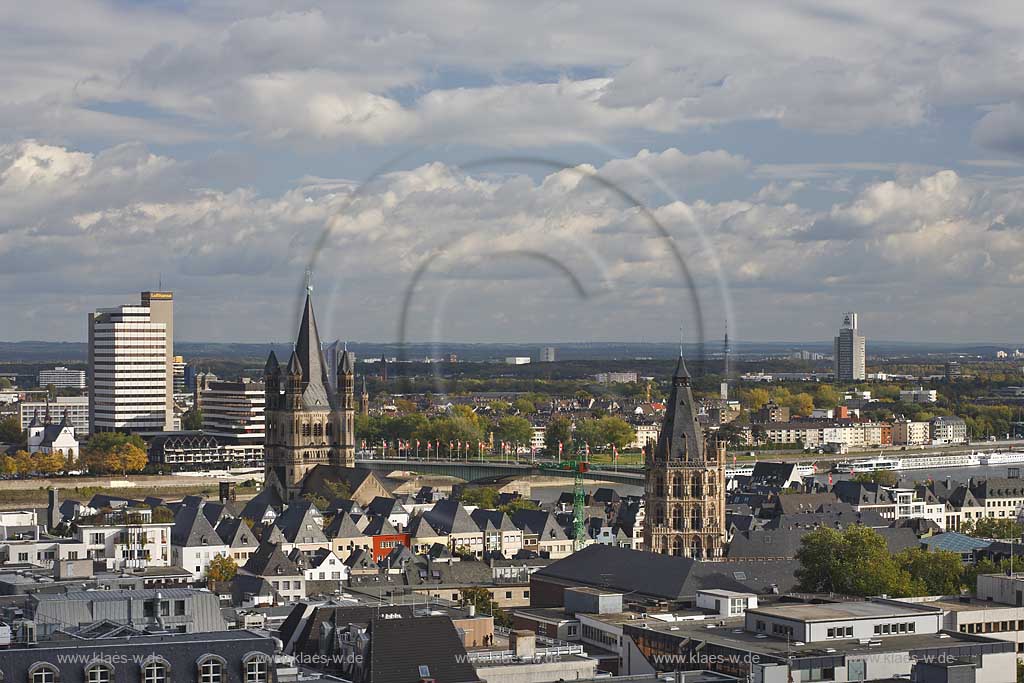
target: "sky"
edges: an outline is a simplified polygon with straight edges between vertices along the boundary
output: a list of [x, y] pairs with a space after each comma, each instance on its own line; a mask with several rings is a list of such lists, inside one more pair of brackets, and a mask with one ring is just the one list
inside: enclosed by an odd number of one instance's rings
[[139, 291], [161, 287], [175, 291], [175, 336], [188, 341], [282, 341], [293, 337], [308, 268], [323, 337], [368, 341], [647, 341], [740, 339], [761, 341], [829, 339], [847, 311], [856, 311], [868, 339], [1014, 343], [1023, 338], [1024, 224], [1024, 3], [915, 1], [549, 2], [323, 3], [246, 1], [56, 2], [0, 4], [0, 340], [85, 340], [88, 311], [137, 301]]

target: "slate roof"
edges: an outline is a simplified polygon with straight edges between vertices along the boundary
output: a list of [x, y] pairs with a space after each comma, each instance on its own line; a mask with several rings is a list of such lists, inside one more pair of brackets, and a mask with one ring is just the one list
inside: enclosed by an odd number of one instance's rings
[[435, 538], [444, 536], [432, 527], [427, 519], [426, 520], [422, 515], [411, 518], [409, 525], [406, 528], [406, 533], [408, 533], [412, 539]]
[[[812, 530], [807, 528], [797, 529], [760, 529], [735, 534], [727, 547], [726, 557], [730, 559], [745, 558], [794, 558], [799, 550], [803, 536]], [[913, 530], [908, 528], [884, 528], [876, 530], [885, 538], [890, 553], [897, 553], [907, 548], [919, 548], [919, 542]]]
[[479, 528], [462, 505], [456, 500], [446, 499], [437, 502], [431, 509], [424, 512], [423, 516], [435, 530], [439, 531], [442, 535], [476, 533], [480, 532]]
[[519, 529], [514, 525], [509, 517], [503, 511], [480, 509], [478, 508], [471, 513], [471, 517], [478, 527], [480, 531], [518, 531]]
[[175, 515], [175, 519], [171, 531], [171, 544], [182, 547], [191, 547], [209, 545], [224, 545], [223, 541], [212, 526], [199, 507], [181, 507]]
[[369, 536], [396, 535], [400, 533], [388, 521], [385, 517], [374, 516], [370, 518], [368, 525], [364, 530], [364, 534]]
[[265, 515], [267, 508], [278, 510], [283, 507], [283, 502], [274, 487], [270, 486], [264, 488], [261, 492], [247, 502], [241, 512], [241, 516], [251, 519], [255, 521], [260, 521]]
[[363, 532], [357, 527], [351, 516], [347, 513], [342, 511], [337, 513], [324, 528], [324, 533], [326, 537], [331, 539], [342, 538], [358, 538], [364, 536]]
[[777, 507], [782, 514], [791, 514], [796, 512], [817, 511], [823, 505], [834, 503], [838, 501], [836, 493], [823, 493], [787, 494], [778, 496]]
[[796, 465], [791, 463], [756, 462], [751, 477], [750, 486], [777, 489], [786, 486], [794, 479], [799, 481], [800, 477], [796, 473]]
[[655, 450], [655, 458], [659, 460], [672, 459], [684, 459], [696, 462], [702, 462], [704, 458], [704, 443], [702, 431], [699, 425], [690, 385], [690, 376], [681, 352], [673, 376], [671, 393], [668, 402], [666, 412]]
[[318, 410], [337, 407], [337, 399], [330, 390], [331, 383], [328, 374], [328, 366], [323, 356], [311, 298], [311, 294], [307, 293], [292, 361], [297, 361], [301, 374], [302, 399], [304, 408]]
[[568, 537], [554, 514], [549, 511], [520, 509], [514, 512], [512, 518], [515, 525], [526, 533], [537, 535], [539, 541], [562, 540], [568, 540]]
[[297, 564], [288, 558], [282, 550], [280, 544], [272, 543], [262, 543], [244, 565], [244, 569], [252, 575], [267, 577], [284, 576], [300, 576], [302, 572]]
[[542, 580], [553, 580], [560, 583], [590, 586], [631, 593], [656, 599], [675, 601], [694, 596], [697, 590], [713, 588], [761, 593], [791, 591], [796, 583], [794, 573], [799, 565], [795, 559], [779, 560], [734, 560], [718, 562], [705, 561], [626, 549], [613, 546], [594, 544], [538, 570], [532, 577]]
[[370, 653], [371, 679], [374, 683], [418, 683], [424, 678], [429, 678], [441, 683], [472, 683], [480, 680], [472, 664], [467, 661], [466, 650], [450, 618], [446, 616], [428, 616], [409, 619], [382, 619], [374, 621], [371, 626], [372, 644]]
[[275, 519], [274, 526], [280, 529], [286, 540], [291, 543], [327, 543], [327, 538], [323, 531], [321, 524], [322, 517], [312, 502], [304, 500], [296, 500], [289, 504], [285, 510]]
[[233, 549], [242, 548], [251, 548], [259, 546], [255, 535], [252, 530], [244, 520], [240, 518], [225, 518], [220, 522], [216, 528], [216, 532], [223, 542]]

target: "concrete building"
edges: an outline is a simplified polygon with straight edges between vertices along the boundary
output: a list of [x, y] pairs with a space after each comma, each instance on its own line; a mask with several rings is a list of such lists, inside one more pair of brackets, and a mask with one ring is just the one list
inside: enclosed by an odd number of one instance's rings
[[540, 349], [539, 358], [539, 362], [555, 362], [556, 358], [556, 347], [547, 346]]
[[51, 385], [58, 389], [66, 388], [83, 389], [86, 387], [86, 371], [82, 370], [73, 370], [61, 366], [48, 370], [40, 370], [38, 374], [38, 385], [45, 388]]
[[63, 397], [59, 396], [49, 402], [43, 401], [24, 401], [18, 404], [21, 430], [25, 430], [37, 412], [40, 416], [44, 416], [48, 406], [52, 415], [62, 415], [67, 411], [70, 425], [75, 429], [76, 435], [81, 438], [89, 434], [89, 397]]
[[236, 382], [218, 381], [208, 383], [202, 391], [202, 407], [203, 431], [217, 439], [231, 455], [233, 460], [249, 463], [262, 463], [265, 437], [265, 417], [264, 413], [266, 397], [264, 384], [244, 379]]
[[595, 382], [603, 384], [616, 383], [636, 383], [638, 380], [638, 373], [634, 372], [604, 372], [595, 374], [593, 378]]
[[[77, 520], [74, 539], [85, 547], [86, 558], [103, 563], [108, 570], [134, 569], [155, 566], [169, 566], [171, 562], [171, 536], [172, 522], [154, 518], [153, 509], [133, 507], [113, 510]], [[85, 559], [71, 557], [67, 559]]]
[[932, 404], [936, 403], [938, 398], [936, 390], [927, 390], [919, 386], [918, 388], [906, 390], [901, 390], [899, 394], [899, 400], [903, 403]]
[[90, 433], [117, 431], [145, 435], [177, 430], [173, 397], [173, 294], [169, 292], [142, 292], [140, 304], [101, 309], [89, 315], [89, 369]]
[[932, 444], [947, 444], [968, 443], [968, 438], [967, 426], [964, 419], [956, 416], [940, 416], [933, 418], [930, 422], [930, 435]]
[[512, 365], [520, 365], [529, 364], [531, 361], [530, 357], [526, 356], [517, 356], [513, 357], [506, 357], [504, 360], [505, 364]]
[[893, 445], [923, 445], [928, 443], [931, 439], [930, 432], [930, 426], [928, 422], [917, 422], [903, 419], [893, 422], [892, 427], [892, 441]]
[[857, 313], [849, 312], [844, 315], [843, 324], [834, 340], [834, 373], [837, 381], [855, 381], [864, 380], [866, 376], [866, 339], [859, 333]]

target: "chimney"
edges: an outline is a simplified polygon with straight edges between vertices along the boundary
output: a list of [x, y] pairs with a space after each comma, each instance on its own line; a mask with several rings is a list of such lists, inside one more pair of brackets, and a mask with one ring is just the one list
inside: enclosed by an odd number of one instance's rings
[[510, 632], [510, 644], [513, 654], [521, 659], [533, 659], [536, 653], [536, 636], [534, 632], [529, 630], [514, 630]]
[[48, 527], [51, 531], [58, 526], [61, 520], [59, 497], [59, 493], [57, 487], [51, 487], [48, 491], [48, 498], [47, 517]]

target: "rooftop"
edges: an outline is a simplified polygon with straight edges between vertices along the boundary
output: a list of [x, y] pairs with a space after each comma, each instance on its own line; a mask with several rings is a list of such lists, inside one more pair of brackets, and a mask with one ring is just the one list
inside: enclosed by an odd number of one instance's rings
[[758, 614], [772, 617], [810, 622], [858, 619], [886, 618], [906, 616], [918, 616], [923, 612], [940, 613], [939, 609], [925, 604], [883, 600], [873, 600], [824, 604], [793, 604], [766, 606], [747, 610], [747, 614]]

